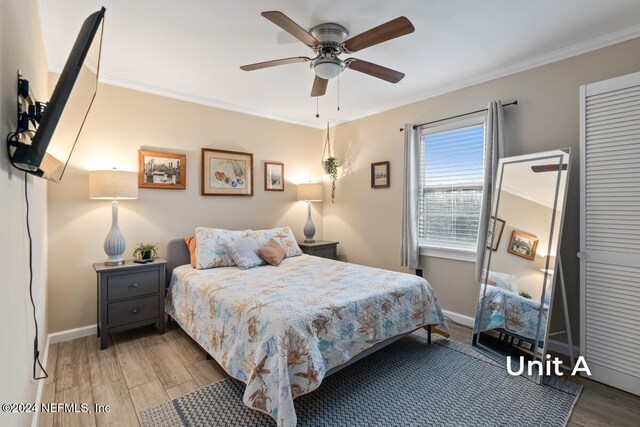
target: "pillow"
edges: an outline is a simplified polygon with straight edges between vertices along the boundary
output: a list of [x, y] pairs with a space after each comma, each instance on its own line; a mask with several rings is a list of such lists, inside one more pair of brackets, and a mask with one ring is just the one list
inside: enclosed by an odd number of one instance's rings
[[258, 254], [259, 247], [253, 238], [247, 237], [236, 240], [229, 241], [226, 245], [227, 251], [239, 268], [244, 269], [250, 269], [265, 264], [265, 262]]
[[236, 265], [232, 258], [227, 251], [226, 244], [232, 241], [247, 237], [250, 230], [246, 230], [236, 231], [203, 227], [199, 227], [195, 229], [196, 247], [196, 269], [205, 269], [215, 267], [235, 266]]
[[258, 254], [269, 264], [273, 266], [278, 266], [286, 256], [286, 252], [282, 246], [274, 239], [271, 239], [266, 245], [258, 249]]
[[545, 296], [543, 302], [544, 305], [548, 305], [551, 303], [551, 299], [553, 287], [550, 285], [548, 285], [545, 291]]
[[281, 245], [284, 249], [287, 257], [292, 257], [302, 255], [302, 252], [290, 228], [291, 227], [279, 227], [279, 228], [260, 230], [250, 230], [250, 236], [255, 239], [259, 247], [263, 247], [267, 245], [272, 238]]
[[196, 266], [196, 240], [195, 236], [186, 236], [188, 237], [184, 237], [185, 243], [186, 243], [190, 253], [190, 263], [193, 268], [197, 267]]
[[516, 276], [511, 275], [504, 273], [499, 272], [489, 271], [488, 280], [495, 282], [495, 286], [517, 294], [518, 294], [518, 289], [517, 280]]

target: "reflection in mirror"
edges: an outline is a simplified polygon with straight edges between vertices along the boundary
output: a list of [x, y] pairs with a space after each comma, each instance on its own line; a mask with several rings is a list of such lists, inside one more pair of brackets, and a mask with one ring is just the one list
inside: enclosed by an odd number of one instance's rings
[[530, 361], [546, 362], [545, 357], [556, 269], [556, 260], [559, 249], [570, 161], [569, 149], [500, 159], [486, 246], [485, 261], [474, 327], [473, 346], [503, 364], [510, 360], [512, 372], [520, 372], [538, 382], [542, 380], [536, 365], [529, 371]]

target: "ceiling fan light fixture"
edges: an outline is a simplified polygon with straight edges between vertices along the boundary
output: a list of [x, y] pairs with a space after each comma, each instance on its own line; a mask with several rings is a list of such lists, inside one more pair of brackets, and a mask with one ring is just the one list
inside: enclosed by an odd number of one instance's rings
[[319, 77], [328, 80], [332, 79], [336, 77], [345, 69], [345, 62], [336, 58], [319, 58], [311, 63], [311, 67], [314, 73]]

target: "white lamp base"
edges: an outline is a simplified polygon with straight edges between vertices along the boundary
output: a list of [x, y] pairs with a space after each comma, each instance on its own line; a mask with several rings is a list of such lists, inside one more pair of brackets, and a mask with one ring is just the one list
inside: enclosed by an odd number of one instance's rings
[[112, 203], [112, 226], [104, 241], [104, 250], [108, 257], [105, 265], [111, 266], [116, 265], [121, 265], [125, 263], [123, 255], [126, 248], [126, 242], [122, 233], [119, 228], [118, 221], [118, 203], [115, 199]]
[[305, 243], [315, 243], [314, 237], [315, 233], [315, 227], [312, 220], [311, 213], [311, 203], [312, 202], [308, 201], [308, 217], [304, 227]]

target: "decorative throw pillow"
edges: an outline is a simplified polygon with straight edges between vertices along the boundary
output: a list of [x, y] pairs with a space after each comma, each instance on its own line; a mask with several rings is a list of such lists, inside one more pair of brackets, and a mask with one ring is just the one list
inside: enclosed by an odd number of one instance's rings
[[227, 251], [240, 269], [250, 269], [265, 264], [264, 260], [258, 255], [259, 248], [255, 240], [249, 237], [231, 241], [226, 244]]
[[266, 245], [258, 249], [258, 254], [269, 264], [273, 266], [278, 266], [286, 256], [286, 252], [282, 246], [274, 239], [271, 239]]
[[246, 230], [236, 231], [203, 227], [199, 227], [195, 229], [196, 247], [196, 269], [204, 269], [216, 267], [235, 266], [233, 259], [229, 254], [226, 247], [227, 243], [236, 240], [247, 237], [250, 230]]
[[279, 227], [279, 228], [260, 230], [251, 230], [250, 236], [255, 239], [259, 247], [266, 246], [271, 239], [275, 240], [285, 249], [286, 257], [290, 257], [302, 255], [302, 252], [290, 228], [291, 227]]
[[488, 279], [495, 282], [495, 286], [517, 294], [518, 292], [518, 287], [517, 280], [516, 276], [511, 275], [504, 273], [499, 272], [489, 271]]
[[195, 236], [185, 236], [184, 239], [190, 253], [190, 262], [191, 266], [195, 268], [196, 266], [196, 240]]

